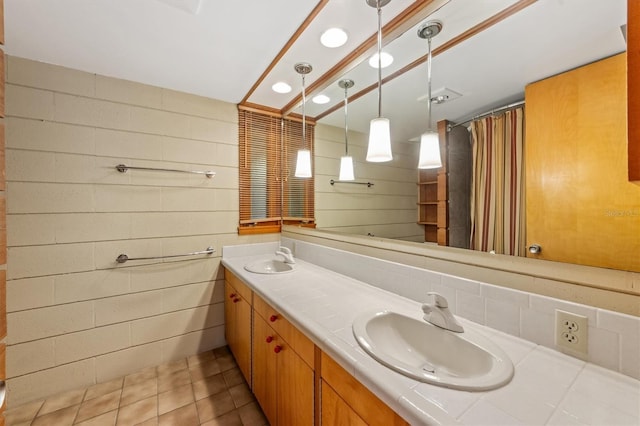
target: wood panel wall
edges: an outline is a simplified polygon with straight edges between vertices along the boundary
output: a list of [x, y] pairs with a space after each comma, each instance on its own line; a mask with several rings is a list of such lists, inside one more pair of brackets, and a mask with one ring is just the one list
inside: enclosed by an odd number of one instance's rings
[[6, 233], [6, 197], [5, 174], [5, 126], [4, 122], [5, 112], [5, 79], [4, 36], [4, 1], [0, 0], [0, 46], [0, 79], [0, 380], [3, 398], [0, 404], [0, 426], [4, 426], [5, 422], [4, 417], [4, 413], [6, 405], [4, 395], [6, 375], [5, 362], [7, 326], [6, 315]]
[[[5, 76], [4, 73], [4, 35], [4, 0], [0, 0], [0, 112], [0, 382], [3, 389], [2, 394], [4, 395], [6, 376], [5, 361], [7, 330], [7, 299], [6, 295], [7, 277], [7, 232], [6, 209], [6, 192], [4, 166], [4, 85]], [[6, 398], [3, 397], [0, 407], [0, 426], [4, 426], [4, 412], [6, 405]]]
[[640, 2], [636, 0], [628, 0], [627, 5], [628, 9], [627, 30], [627, 69], [628, 111], [627, 115], [628, 127], [628, 158], [629, 180], [640, 184]]

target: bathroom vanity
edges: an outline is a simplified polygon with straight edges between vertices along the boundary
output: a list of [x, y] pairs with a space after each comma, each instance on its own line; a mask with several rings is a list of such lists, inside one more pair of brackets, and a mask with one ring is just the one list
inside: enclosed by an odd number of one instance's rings
[[225, 269], [225, 307], [226, 317], [225, 330], [229, 346], [243, 374], [270, 423], [274, 425], [308, 425], [319, 424], [318, 419], [324, 424], [368, 424], [401, 425], [407, 423], [361, 384], [328, 355], [323, 352], [282, 314], [271, 306], [230, 271]]
[[[637, 424], [640, 420], [640, 381], [458, 317], [465, 331], [481, 334], [503, 350], [515, 367], [513, 379], [497, 389], [477, 391], [458, 390], [419, 381], [394, 371], [371, 357], [359, 346], [352, 328], [353, 322], [365, 311], [388, 310], [419, 318], [422, 314], [421, 303], [314, 264], [314, 259], [321, 265], [331, 254], [346, 261], [347, 253], [325, 247], [304, 247], [305, 251], [314, 250], [312, 257], [297, 258], [293, 270], [283, 273], [257, 273], [246, 270], [245, 265], [275, 260], [276, 243], [224, 247], [226, 334], [228, 343], [248, 383], [272, 425], [303, 424], [374, 424], [384, 425], [407, 424], [574, 424]], [[369, 270], [398, 271], [399, 280], [422, 280], [423, 270], [364, 256], [358, 259], [358, 267]], [[302, 252], [304, 243], [296, 242], [298, 252]]]

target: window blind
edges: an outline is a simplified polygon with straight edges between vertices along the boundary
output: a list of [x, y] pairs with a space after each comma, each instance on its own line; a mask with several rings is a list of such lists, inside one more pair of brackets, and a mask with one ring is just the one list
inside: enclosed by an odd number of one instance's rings
[[300, 224], [306, 226], [314, 226], [315, 221], [314, 206], [314, 178], [298, 178], [294, 177], [297, 152], [301, 148], [311, 149], [313, 159], [313, 124], [307, 124], [306, 141], [302, 142], [302, 124], [298, 121], [249, 110], [239, 109], [239, 185], [240, 213], [239, 234], [279, 232], [282, 224]]

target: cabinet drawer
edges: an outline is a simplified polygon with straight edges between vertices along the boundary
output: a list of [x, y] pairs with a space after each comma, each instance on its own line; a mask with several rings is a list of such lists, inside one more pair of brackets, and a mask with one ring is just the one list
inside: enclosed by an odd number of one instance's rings
[[226, 280], [237, 292], [241, 297], [251, 305], [252, 305], [252, 290], [231, 272], [229, 270], [225, 269], [224, 275]]
[[393, 426], [408, 425], [402, 418], [356, 379], [346, 371], [336, 362], [322, 351], [321, 358], [321, 373], [323, 384], [323, 389], [325, 389], [324, 383], [328, 384], [335, 393], [340, 396], [349, 407], [363, 420], [370, 425]]
[[256, 313], [262, 317], [270, 326], [304, 361], [309, 367], [314, 368], [314, 344], [282, 315], [256, 294], [254, 294], [254, 302], [253, 306]]

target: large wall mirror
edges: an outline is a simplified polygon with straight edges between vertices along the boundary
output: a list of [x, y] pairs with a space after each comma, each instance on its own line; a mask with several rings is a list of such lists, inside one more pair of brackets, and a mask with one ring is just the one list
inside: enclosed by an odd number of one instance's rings
[[[454, 126], [448, 135], [454, 137], [456, 143], [469, 143], [467, 127], [473, 118], [525, 100], [525, 86], [621, 54], [623, 62], [626, 49], [627, 0], [600, 1], [540, 0], [536, 1], [501, 1], [447, 2], [427, 19], [442, 21], [442, 31], [432, 41], [434, 56], [432, 66], [432, 100], [444, 101], [432, 104], [432, 127], [445, 121]], [[395, 60], [382, 72], [385, 83], [382, 88], [383, 116], [390, 119], [394, 159], [388, 163], [366, 163], [365, 158], [369, 121], [377, 115], [376, 70], [365, 61], [340, 77], [354, 80], [346, 113], [341, 103], [316, 115], [316, 216], [319, 229], [365, 236], [403, 240], [411, 244], [425, 242], [424, 225], [417, 224], [419, 195], [417, 162], [419, 137], [427, 128], [427, 73], [425, 59], [428, 44], [415, 33], [421, 22], [383, 47]], [[608, 226], [609, 238], [598, 236], [588, 240], [595, 254], [611, 252], [613, 257], [629, 256], [628, 267], [610, 263], [599, 265], [569, 258], [557, 258], [552, 260], [640, 272], [640, 260], [634, 259], [630, 251], [640, 252], [640, 186], [628, 181], [626, 169], [626, 118], [622, 112], [612, 120], [622, 125], [623, 133], [617, 140], [625, 153], [615, 154], [623, 181], [607, 181], [606, 186], [624, 185], [623, 202], [609, 201], [597, 206], [573, 202], [573, 208], [584, 211], [595, 210], [599, 220], [593, 226]], [[345, 117], [348, 122], [348, 147], [355, 161], [355, 183], [337, 183], [340, 158], [345, 152]], [[579, 223], [569, 212], [568, 223], [563, 224], [574, 233], [565, 235], [554, 225], [547, 225], [557, 241], [572, 242], [576, 233], [591, 234], [590, 222]], [[606, 85], [618, 77], [596, 73], [592, 78], [626, 111], [626, 72], [620, 75], [624, 83], [622, 95]], [[588, 177], [580, 186], [590, 187], [606, 175], [616, 174], [615, 163], [598, 168], [596, 164], [586, 167], [600, 175]], [[340, 99], [344, 94], [337, 82], [325, 90], [332, 99]], [[573, 174], [571, 167], [585, 168], [581, 156], [574, 161], [565, 161], [565, 174]], [[576, 150], [585, 133], [568, 132]], [[573, 101], [588, 104], [602, 102], [603, 98], [584, 100], [584, 91]], [[564, 210], [567, 201], [559, 194], [557, 205]], [[627, 244], [621, 253], [616, 237], [624, 239]], [[562, 178], [546, 171], [545, 181]], [[542, 244], [542, 252], [556, 244], [550, 241]], [[566, 243], [564, 250], [578, 250], [575, 244]], [[540, 207], [551, 212], [555, 203]], [[450, 169], [449, 174], [470, 172]], [[556, 102], [553, 107], [563, 109], [562, 102]]]

